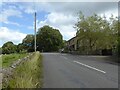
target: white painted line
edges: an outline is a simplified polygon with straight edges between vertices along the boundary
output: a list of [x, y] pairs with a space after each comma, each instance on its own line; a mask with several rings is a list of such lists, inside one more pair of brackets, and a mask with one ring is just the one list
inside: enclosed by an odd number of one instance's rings
[[64, 59], [68, 59], [69, 58], [63, 57]]
[[103, 73], [107, 73], [104, 71], [91, 66], [81, 63], [77, 61], [72, 61], [74, 62], [82, 65], [95, 70]]
[[68, 55], [66, 54], [61, 54], [64, 55]]
[[69, 58], [63, 57], [65, 56], [60, 56], [67, 60]]

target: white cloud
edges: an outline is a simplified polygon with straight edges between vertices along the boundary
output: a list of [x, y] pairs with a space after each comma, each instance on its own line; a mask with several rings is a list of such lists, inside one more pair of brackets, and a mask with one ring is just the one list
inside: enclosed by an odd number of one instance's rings
[[[48, 12], [49, 14], [44, 17], [47, 19], [40, 21], [41, 20], [37, 20], [37, 30], [40, 26], [41, 27], [45, 25], [49, 25], [55, 28], [58, 28], [62, 34], [64, 38], [65, 39], [67, 40], [71, 38], [75, 35], [76, 32], [74, 28], [73, 27], [74, 25], [77, 21], [77, 16], [78, 18], [77, 13], [80, 11], [82, 11], [85, 16], [89, 16], [95, 14], [93, 13], [102, 14], [106, 13], [104, 14], [109, 17], [110, 13], [111, 13], [115, 12], [114, 13], [118, 12], [115, 10], [119, 9], [117, 7], [118, 4], [114, 2], [115, 3], [111, 2], [95, 2], [96, 1], [98, 0], [92, 0], [95, 1], [91, 3], [92, 2], [76, 2], [70, 3], [72, 2], [67, 2], [67, 1], [63, 3], [64, 2], [53, 2], [55, 3], [49, 2], [39, 2], [25, 3], [23, 4], [24, 10], [27, 13], [33, 13], [36, 9], [39, 15], [39, 12], [44, 11], [44, 12]], [[109, 11], [109, 16], [108, 14]], [[31, 28], [33, 27], [28, 27]], [[117, 14], [113, 14], [115, 15]]]
[[16, 44], [21, 43], [23, 39], [24, 37], [25, 39], [26, 34], [19, 32], [20, 31], [11, 30], [6, 27], [0, 27], [0, 42], [3, 42], [1, 43], [0, 44], [0, 48], [2, 45], [2, 44], [8, 41], [11, 41], [15, 43]]
[[29, 8], [24, 11], [29, 14], [31, 13], [33, 13], [36, 12], [32, 9]]
[[62, 35], [63, 35], [63, 39], [67, 40], [73, 37], [74, 35], [75, 37], [76, 31], [73, 27], [77, 20], [77, 17], [74, 16], [61, 13], [51, 12], [53, 13], [51, 13], [47, 15], [45, 20], [39, 22], [37, 19], [37, 29], [45, 25], [49, 25], [53, 27], [54, 28], [55, 28], [59, 29]]
[[[40, 26], [41, 27], [45, 25], [49, 25], [55, 28], [59, 29], [62, 34], [64, 38], [65, 39], [67, 40], [71, 38], [75, 35], [76, 32], [74, 28], [73, 27], [74, 25], [77, 21], [77, 13], [80, 11], [82, 11], [85, 16], [89, 16], [95, 13], [102, 15], [103, 14], [107, 15], [109, 18], [110, 13], [113, 13], [115, 15], [114, 13], [116, 13], [118, 8], [117, 7], [118, 4], [113, 2], [105, 2], [107, 3], [103, 2], [99, 3], [100, 2], [95, 2], [98, 0], [93, 0], [94, 2], [90, 3], [92, 2], [67, 2], [67, 1], [63, 3], [64, 2], [59, 3], [61, 2], [54, 2], [54, 3], [47, 1], [49, 2], [39, 2], [41, 1], [34, 3], [33, 1], [31, 2], [19, 4], [17, 5], [22, 6], [22, 9], [20, 9], [26, 13], [31, 14], [35, 11], [36, 8], [38, 15], [39, 13], [39, 12], [43, 11], [49, 13], [49, 14], [44, 17], [47, 19], [40, 21], [41, 20], [37, 20], [37, 30]], [[33, 26], [28, 26], [28, 29], [33, 29], [34, 24]], [[35, 1], [37, 0], [33, 0]], [[73, 0], [69, 0], [71, 1]]]
[[22, 6], [24, 7], [24, 11], [30, 13], [32, 13], [36, 10], [38, 12], [44, 11], [52, 13], [51, 12], [63, 13], [72, 14], [76, 14], [80, 11], [81, 11], [86, 15], [88, 16], [93, 14], [94, 13], [101, 13], [105, 11], [111, 10], [115, 8], [119, 9], [118, 8], [118, 3], [116, 2], [72, 2], [74, 3], [68, 2], [53, 2], [55, 3], [51, 2], [31, 2], [31, 3], [29, 2], [27, 3], [23, 3]]
[[3, 9], [0, 14], [0, 22], [8, 24], [12, 24], [15, 25], [20, 26], [18, 23], [9, 21], [9, 19], [11, 16], [22, 17], [22, 12], [18, 11], [20, 10], [14, 9], [13, 7], [8, 9]]
[[[57, 0], [34, 0], [34, 2], [118, 2], [120, 0], [59, 0], [61, 1]], [[33, 2], [33, 0], [1, 0], [4, 2]]]
[[48, 19], [48, 23], [49, 22], [53, 24], [56, 24], [61, 25], [59, 24], [68, 25], [74, 23], [76, 21], [76, 17], [73, 16], [69, 14], [67, 15], [63, 13], [59, 13], [54, 12], [50, 13], [47, 17]]
[[76, 34], [76, 30], [72, 27], [75, 25], [71, 24], [69, 25], [63, 25], [59, 26], [60, 31], [63, 36], [64, 36], [64, 40], [67, 40], [75, 36]]
[[105, 15], [107, 20], [109, 20], [109, 19], [111, 16], [112, 14], [114, 18], [118, 17], [118, 9], [112, 9], [114, 10], [109, 10], [105, 12], [101, 13], [100, 12], [100, 16], [104, 17], [103, 16]]
[[34, 27], [32, 26], [28, 26], [27, 28], [31, 30], [32, 29], [33, 31]]
[[[36, 12], [35, 11], [34, 6], [30, 6], [26, 7], [27, 8], [23, 11], [29, 14]], [[30, 4], [33, 5], [35, 4]]]

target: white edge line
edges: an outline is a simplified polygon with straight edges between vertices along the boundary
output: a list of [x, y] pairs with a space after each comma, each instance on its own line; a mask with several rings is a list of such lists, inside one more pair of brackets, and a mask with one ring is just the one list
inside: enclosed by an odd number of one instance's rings
[[91, 66], [81, 63], [77, 61], [72, 61], [74, 62], [82, 65], [95, 70], [103, 73], [107, 73], [104, 71]]

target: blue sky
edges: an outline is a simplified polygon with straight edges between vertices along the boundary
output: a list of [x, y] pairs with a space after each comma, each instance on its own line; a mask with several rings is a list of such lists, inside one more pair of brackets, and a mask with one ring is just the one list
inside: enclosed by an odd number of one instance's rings
[[[15, 30], [19, 29], [21, 33], [29, 34], [33, 34], [34, 33], [33, 28], [28, 28], [33, 26], [34, 16], [34, 14], [32, 13], [27, 13], [23, 11], [20, 7], [21, 5], [22, 7], [22, 3], [3, 3], [2, 9], [4, 10], [7, 9], [13, 10], [17, 10], [21, 12], [21, 15], [20, 16], [18, 15], [19, 16], [15, 15], [17, 16], [11, 15], [12, 16], [8, 17], [8, 21], [11, 22], [13, 22], [17, 24], [12, 24], [2, 23], [3, 28], [4, 27], [7, 27], [13, 30]], [[41, 13], [40, 11], [38, 15], [37, 13], [37, 19], [41, 21], [41, 20], [45, 20], [45, 16], [47, 13], [48, 12], [41, 11]]]
[[37, 29], [45, 25], [49, 25], [60, 30], [61, 34], [63, 35], [63, 39], [66, 40], [70, 39], [71, 38], [76, 35], [76, 30], [73, 28], [77, 20], [78, 15], [76, 14], [80, 11], [82, 11], [85, 16], [89, 16], [94, 14], [95, 13], [101, 16], [106, 15], [106, 17], [110, 17], [111, 13], [112, 14], [115, 16], [119, 15], [118, 14], [118, 11], [117, 2], [115, 3], [111, 2], [113, 3], [107, 2], [108, 3], [102, 2], [101, 3], [95, 2], [60, 2], [38, 2], [3, 2], [2, 5], [0, 15], [0, 24], [1, 22], [0, 29], [0, 46], [4, 45], [2, 44], [8, 41], [12, 41], [16, 44], [21, 43], [23, 38], [28, 34], [34, 34], [34, 30], [33, 28], [34, 22], [33, 24], [34, 18], [34, 13], [36, 10], [37, 14]]

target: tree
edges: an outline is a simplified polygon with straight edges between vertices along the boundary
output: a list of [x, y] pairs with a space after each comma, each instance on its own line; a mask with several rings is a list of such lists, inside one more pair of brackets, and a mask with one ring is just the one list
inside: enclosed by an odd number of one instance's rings
[[17, 48], [15, 47], [17, 46], [12, 43], [14, 42], [9, 41], [5, 43], [2, 47], [2, 53], [5, 54], [15, 53]]
[[95, 14], [92, 16], [84, 18], [86, 17], [81, 13], [80, 14], [78, 20], [78, 21], [75, 25], [76, 30], [77, 28], [77, 33], [76, 33], [79, 38], [79, 41], [81, 45], [80, 44], [81, 48], [80, 50], [85, 53], [88, 54], [88, 53], [91, 54], [94, 49], [96, 49], [95, 43], [96, 45], [97, 41], [100, 37], [99, 37], [102, 32], [98, 31], [100, 30], [100, 22], [101, 18]]
[[23, 47], [25, 51], [26, 49], [29, 53], [30, 52], [34, 51], [34, 35], [30, 34], [28, 35], [23, 39], [22, 44], [19, 44], [19, 48], [22, 48]]
[[118, 54], [119, 56], [118, 50], [119, 52], [119, 44], [120, 36], [119, 32], [120, 28], [119, 29], [120, 24], [120, 20], [119, 22], [118, 17], [113, 18], [113, 14], [110, 18], [111, 24], [110, 26], [111, 30], [111, 37], [110, 42], [111, 40], [111, 45], [113, 46], [113, 50], [114, 54]]
[[21, 43], [20, 42], [17, 46], [17, 52], [19, 53], [28, 51], [24, 48], [26, 47]]
[[80, 13], [78, 18], [78, 22], [75, 25], [75, 29], [76, 27], [77, 31], [76, 35], [78, 36], [80, 44], [80, 51], [81, 51], [87, 54], [92, 54], [95, 52], [93, 51], [107, 49], [112, 49], [116, 44], [117, 46], [116, 42], [117, 44], [117, 37], [118, 29], [117, 20], [111, 17], [111, 21], [107, 21], [105, 16], [104, 18], [103, 16], [103, 18], [95, 14], [92, 16], [86, 17], [81, 13]]
[[49, 52], [56, 51], [60, 50], [58, 49], [61, 48], [63, 44], [63, 41], [62, 36], [58, 29], [53, 29], [52, 27], [45, 25], [47, 26], [43, 26], [41, 29], [40, 27], [37, 33], [37, 50], [42, 51]]
[[117, 46], [118, 52], [117, 50], [118, 53], [119, 58], [120, 56], [120, 35], [118, 38], [118, 48]]
[[[120, 18], [118, 21], [118, 31], [119, 29], [118, 34], [118, 40], [117, 38], [118, 41], [117, 50], [119, 58], [120, 56]], [[120, 63], [120, 60], [119, 61]]]
[[0, 47], [0, 54], [2, 54], [2, 47]]

